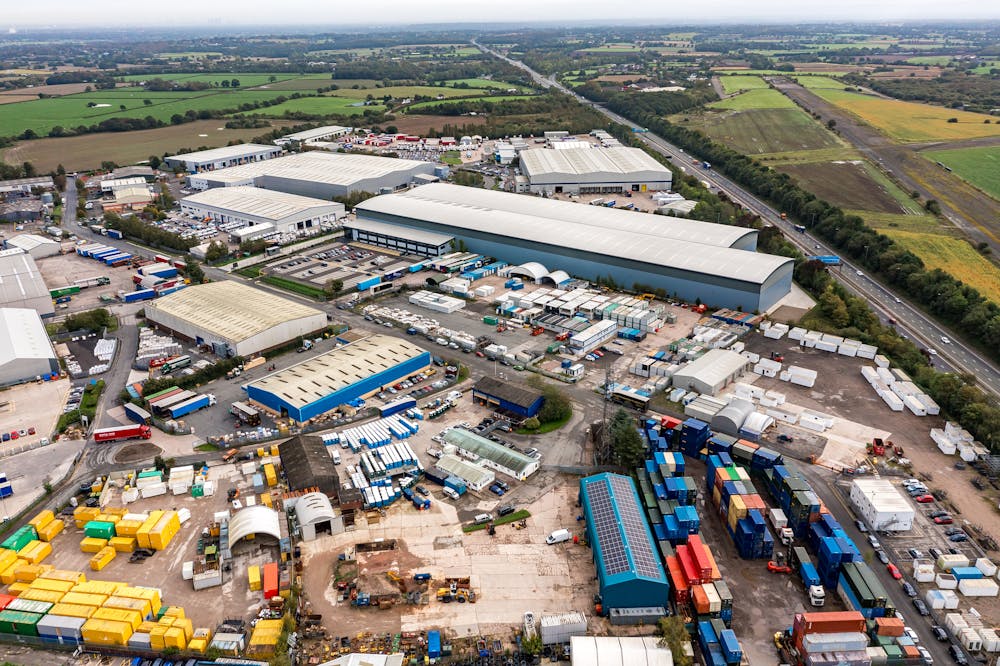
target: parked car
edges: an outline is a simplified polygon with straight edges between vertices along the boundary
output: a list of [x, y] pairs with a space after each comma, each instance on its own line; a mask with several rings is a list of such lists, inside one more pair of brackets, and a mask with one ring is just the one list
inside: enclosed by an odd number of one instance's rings
[[934, 663], [933, 657], [930, 653], [925, 647], [921, 646], [917, 646], [918, 651], [924, 661], [924, 664], [929, 665]]
[[948, 515], [948, 512], [944, 510], [936, 510], [928, 514], [928, 517], [932, 519], [939, 517]]
[[961, 666], [964, 666], [968, 664], [968, 660], [964, 653], [959, 646], [955, 644], [951, 644], [949, 647], [949, 654], [955, 662]]
[[922, 616], [928, 616], [930, 612], [927, 606], [923, 600], [918, 598], [913, 598], [912, 602], [918, 613]]
[[877, 538], [873, 535], [869, 533], [867, 539], [872, 548], [876, 549], [880, 549], [880, 544]]
[[890, 574], [893, 578], [893, 579], [898, 580], [902, 579], [902, 574], [896, 565], [892, 563], [887, 564], [887, 569]]
[[495, 484], [494, 484], [489, 487], [489, 490], [498, 496], [502, 497], [506, 492], [501, 488]]
[[960, 533], [962, 533], [962, 530], [958, 528], [953, 527], [945, 530], [945, 534], [949, 536]]
[[919, 503], [931, 503], [935, 501], [935, 499], [932, 495], [928, 494], [918, 495], [918, 496], [914, 497], [914, 500]]
[[968, 537], [964, 532], [959, 532], [948, 537], [949, 541], [956, 542], [955, 543], [968, 541]]
[[889, 558], [885, 551], [881, 550], [877, 550], [875, 553], [877, 558], [884, 564], [889, 564]]
[[917, 592], [915, 588], [908, 582], [902, 582], [902, 588], [904, 592], [909, 597], [913, 598], [917, 596]]
[[498, 512], [498, 516], [502, 517], [514, 513], [516, 509], [515, 505], [509, 504], [503, 506], [499, 508]]
[[946, 630], [942, 627], [938, 625], [933, 625], [931, 629], [935, 639], [941, 642], [948, 640], [948, 635]]
[[415, 487], [415, 491], [420, 494], [424, 496], [428, 496], [430, 494], [429, 492], [424, 486], [420, 485], [416, 485]]
[[937, 560], [943, 553], [940, 549], [934, 548], [929, 548], [929, 554], [933, 559]]
[[868, 531], [867, 526], [860, 520], [854, 520], [854, 524], [858, 530], [862, 533], [867, 533]]
[[918, 559], [922, 557], [922, 554], [920, 550], [913, 548], [908, 549], [908, 551], [909, 555], [914, 559]]
[[953, 519], [950, 515], [945, 515], [934, 518], [935, 524], [944, 525], [948, 525], [953, 523]]

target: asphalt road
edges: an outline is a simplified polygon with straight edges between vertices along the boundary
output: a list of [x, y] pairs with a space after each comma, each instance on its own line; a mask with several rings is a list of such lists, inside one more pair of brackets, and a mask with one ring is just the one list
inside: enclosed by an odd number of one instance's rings
[[[1000, 369], [975, 350], [954, 337], [954, 333], [933, 321], [918, 308], [870, 277], [849, 261], [844, 261], [841, 269], [834, 276], [851, 292], [865, 299], [884, 322], [895, 318], [897, 330], [915, 340], [925, 348], [937, 351], [933, 364], [937, 369], [947, 372], [964, 372], [975, 376], [980, 386], [994, 396], [1000, 397]], [[789, 240], [806, 254], [838, 254], [821, 240], [796, 231], [792, 222], [782, 219], [779, 211], [716, 171], [697, 168], [698, 178], [707, 182], [715, 189], [723, 191], [732, 200], [760, 217], [765, 222], [782, 229]], [[580, 103], [589, 106], [614, 121], [633, 128], [635, 123], [578, 95], [571, 90], [531, 69], [519, 61], [513, 60], [473, 41], [478, 48], [527, 72], [537, 85], [546, 88], [554, 88], [577, 99]], [[678, 166], [685, 163], [685, 169], [693, 169], [693, 157], [650, 131], [637, 134], [648, 146], [675, 161]], [[948, 338], [951, 343], [945, 344], [942, 338]]]

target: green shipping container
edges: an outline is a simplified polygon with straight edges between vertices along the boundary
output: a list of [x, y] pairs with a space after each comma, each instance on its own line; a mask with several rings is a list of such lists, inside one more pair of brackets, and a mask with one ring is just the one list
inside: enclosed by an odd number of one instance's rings
[[145, 471], [139, 473], [138, 478], [153, 478], [162, 479], [162, 471]]
[[84, 528], [84, 532], [86, 537], [102, 539], [108, 540], [116, 536], [115, 529], [115, 524], [111, 522], [97, 521], [89, 521]]
[[558, 352], [562, 346], [562, 343], [557, 342], [552, 344], [547, 347], [547, 353], [554, 354]]
[[0, 544], [0, 547], [18, 552], [21, 550], [30, 542], [37, 539], [38, 535], [36, 529], [30, 525], [26, 525], [18, 530]]
[[491, 325], [498, 325], [498, 318], [494, 316], [484, 316], [482, 320], [484, 324]]
[[79, 286], [65, 286], [67, 287], [58, 288], [50, 290], [50, 298], [57, 298], [68, 295], [72, 295], [80, 293], [81, 289]]
[[193, 485], [191, 488], [191, 495], [196, 498], [200, 497], [204, 497], [204, 485]]
[[42, 614], [4, 610], [0, 612], [0, 632], [25, 636], [38, 636], [36, 625], [43, 616]]

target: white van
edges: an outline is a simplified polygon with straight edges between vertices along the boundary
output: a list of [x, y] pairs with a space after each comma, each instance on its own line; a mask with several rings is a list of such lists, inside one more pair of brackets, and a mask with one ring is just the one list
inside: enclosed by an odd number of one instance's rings
[[334, 464], [337, 465], [341, 464], [341, 456], [339, 451], [333, 449], [332, 454], [332, 459]]
[[454, 489], [447, 487], [443, 487], [442, 490], [445, 495], [453, 500], [459, 500], [460, 496]]
[[558, 529], [550, 534], [545, 540], [546, 544], [551, 545], [568, 541], [571, 539], [571, 534], [569, 530], [565, 529]]
[[474, 520], [474, 524], [479, 525], [488, 523], [493, 520], [493, 516], [488, 513], [483, 513], [475, 516]]

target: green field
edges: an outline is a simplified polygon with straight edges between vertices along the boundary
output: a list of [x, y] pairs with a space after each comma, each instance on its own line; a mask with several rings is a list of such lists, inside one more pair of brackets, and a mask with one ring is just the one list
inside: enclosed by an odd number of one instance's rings
[[635, 53], [641, 50], [638, 45], [630, 43], [613, 43], [611, 44], [605, 44], [598, 47], [592, 47], [579, 50], [585, 53]]
[[831, 77], [823, 76], [809, 75], [807, 76], [796, 76], [794, 77], [799, 84], [808, 89], [819, 90], [829, 89], [842, 90], [847, 86], [844, 82]]
[[505, 90], [511, 88], [525, 89], [525, 86], [506, 82], [480, 78], [469, 78], [465, 79], [445, 80], [445, 84], [450, 87], [459, 84], [464, 84], [471, 88], [501, 90]]
[[794, 154], [803, 151], [802, 155], [812, 155], [807, 151], [837, 150], [829, 159], [841, 158], [847, 150], [841, 146], [834, 135], [823, 128], [804, 112], [796, 107], [783, 109], [756, 109], [737, 112], [715, 113], [710, 112], [693, 116], [683, 116], [687, 122], [675, 117], [673, 121], [703, 131], [715, 140], [749, 155], [790, 153]]
[[941, 226], [942, 222], [936, 217], [929, 215], [907, 215], [876, 213], [869, 211], [858, 211], [850, 210], [846, 212], [862, 216], [870, 227], [881, 231], [890, 230], [903, 231], [912, 233], [957, 236], [961, 235], [958, 229], [953, 227], [947, 228]]
[[[301, 75], [282, 73], [233, 73], [215, 74], [193, 73], [168, 73], [164, 74], [128, 75], [117, 78], [123, 81], [129, 82], [134, 81], [144, 81], [152, 79], [160, 79], [181, 82], [195, 82], [213, 84], [238, 79], [240, 83], [240, 88], [245, 88], [267, 84], [272, 76], [278, 81], [302, 78], [307, 78]], [[328, 74], [323, 78], [329, 78]]]
[[985, 296], [1000, 304], [1000, 270], [991, 262], [980, 254], [965, 240], [944, 235], [892, 230], [881, 231], [916, 254], [931, 269], [939, 268], [949, 273], [959, 280], [976, 288]]
[[295, 112], [313, 115], [362, 115], [366, 109], [380, 112], [385, 110], [385, 106], [379, 103], [372, 104], [365, 106], [362, 101], [343, 97], [327, 96], [320, 96], [289, 100], [278, 105], [245, 112], [236, 115], [261, 115], [271, 117], [279, 117], [288, 112]]
[[943, 55], [945, 56], [920, 56], [908, 58], [904, 62], [908, 64], [919, 65], [928, 65], [943, 66], [948, 64], [954, 59], [953, 56]]
[[504, 96], [487, 96], [470, 98], [458, 99], [435, 100], [416, 103], [406, 107], [407, 112], [411, 112], [415, 110], [435, 105], [452, 103], [458, 101], [495, 102], [534, 98], [536, 95], [506, 95]]
[[711, 103], [707, 107], [718, 109], [740, 110], [761, 109], [796, 109], [795, 104], [786, 96], [775, 90], [767, 88], [751, 90], [726, 99]]
[[187, 52], [177, 52], [159, 53], [156, 57], [174, 60], [187, 58], [188, 59], [203, 59], [213, 57], [220, 57], [224, 54], [220, 52], [206, 52], [191, 51]]
[[732, 94], [736, 92], [769, 88], [769, 84], [760, 77], [754, 76], [727, 75], [729, 76], [720, 76], [719, 79], [725, 93]]
[[944, 164], [953, 170], [959, 176], [974, 186], [982, 190], [995, 198], [1000, 199], [1000, 147], [993, 146], [939, 151], [927, 151], [923, 153], [927, 158]]
[[485, 91], [480, 88], [471, 88], [465, 89], [435, 86], [390, 86], [381, 88], [365, 89], [342, 88], [329, 94], [333, 96], [348, 98], [355, 100], [364, 100], [370, 96], [374, 99], [378, 100], [383, 98], [387, 95], [394, 99], [409, 98], [420, 96], [433, 98], [440, 96], [445, 98], [466, 97], [474, 97], [482, 95]]

